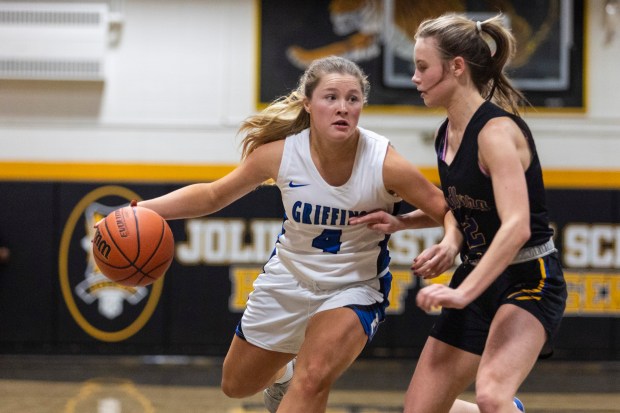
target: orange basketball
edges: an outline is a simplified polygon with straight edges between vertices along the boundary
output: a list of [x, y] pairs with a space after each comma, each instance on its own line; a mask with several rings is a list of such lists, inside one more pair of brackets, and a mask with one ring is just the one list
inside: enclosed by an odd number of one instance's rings
[[146, 208], [137, 206], [132, 201], [132, 205], [115, 210], [97, 225], [96, 231], [92, 244], [94, 258], [97, 265], [103, 274], [113, 281], [126, 286], [145, 286], [154, 282], [164, 275], [168, 269], [174, 257], [174, 242], [173, 235], [166, 221], [154, 211]]

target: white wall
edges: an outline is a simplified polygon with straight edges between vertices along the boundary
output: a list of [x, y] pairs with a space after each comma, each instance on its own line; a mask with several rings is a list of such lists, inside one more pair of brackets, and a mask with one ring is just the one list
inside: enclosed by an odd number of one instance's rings
[[[121, 162], [183, 164], [236, 164], [239, 158], [237, 127], [241, 120], [256, 110], [257, 27], [256, 4], [254, 0], [126, 0], [119, 42], [110, 46], [107, 55], [107, 74], [105, 82], [0, 81], [0, 166], [12, 162]], [[534, 131], [544, 167], [559, 169], [620, 170], [620, 124], [618, 64], [620, 60], [620, 35], [609, 45], [603, 46], [603, 0], [589, 0], [587, 4], [586, 64], [587, 68], [587, 111], [583, 114], [529, 115], [527, 119]], [[364, 126], [388, 136], [403, 154], [418, 165], [434, 167], [435, 159], [429, 142], [423, 138], [439, 124], [440, 117], [416, 115], [391, 116], [366, 114], [361, 121]]]

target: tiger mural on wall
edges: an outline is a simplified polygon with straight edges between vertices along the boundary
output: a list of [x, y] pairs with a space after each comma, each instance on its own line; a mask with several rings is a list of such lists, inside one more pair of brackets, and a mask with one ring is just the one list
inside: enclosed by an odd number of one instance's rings
[[[447, 12], [468, 13], [466, 0], [435, 0], [431, 2], [411, 0], [392, 0], [393, 10], [391, 29], [385, 23], [385, 10], [386, 0], [332, 0], [329, 4], [329, 16], [335, 34], [346, 37], [341, 40], [312, 49], [308, 49], [298, 45], [290, 45], [286, 51], [288, 61], [298, 68], [304, 70], [313, 60], [330, 55], [337, 55], [359, 62], [374, 59], [380, 55], [383, 46], [389, 43], [398, 58], [410, 61], [413, 48], [413, 38], [420, 23], [426, 19], [436, 17]], [[511, 1], [505, 0], [487, 0], [488, 10], [493, 14], [502, 11], [517, 41], [518, 48], [515, 57], [510, 63], [510, 68], [517, 68], [527, 63], [531, 55], [535, 52], [548, 36], [553, 24], [559, 19], [559, 0], [549, 0], [547, 10], [540, 10], [545, 16], [541, 25], [535, 28], [524, 18], [517, 13]]]

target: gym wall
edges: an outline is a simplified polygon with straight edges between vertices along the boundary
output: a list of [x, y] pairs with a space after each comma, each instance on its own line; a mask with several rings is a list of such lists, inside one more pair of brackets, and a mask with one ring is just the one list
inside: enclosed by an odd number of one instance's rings
[[[100, 57], [105, 67], [99, 77], [79, 80], [0, 78], [0, 244], [11, 248], [11, 260], [0, 268], [0, 351], [9, 353], [224, 354], [254, 278], [263, 265], [281, 225], [282, 212], [276, 189], [266, 186], [210, 218], [170, 222], [177, 241], [176, 258], [167, 276], [159, 283], [140, 291], [119, 290], [99, 281], [89, 252], [93, 208], [108, 209], [128, 202], [133, 195], [143, 198], [159, 195], [186, 183], [218, 179], [239, 163], [238, 123], [260, 107], [261, 33], [261, 0], [109, 0], [64, 1], [65, 4], [108, 4], [106, 35]], [[620, 162], [620, 114], [616, 100], [620, 82], [614, 62], [620, 61], [620, 40], [612, 34], [618, 23], [605, 14], [603, 1], [574, 1], [583, 22], [583, 67], [574, 67], [583, 80], [583, 108], [534, 108], [525, 115], [535, 137], [543, 166], [558, 249], [564, 264], [570, 292], [566, 316], [557, 341], [555, 358], [618, 359], [620, 296]], [[369, 356], [416, 356], [435, 316], [421, 313], [413, 300], [420, 286], [407, 269], [414, 254], [442, 235], [435, 230], [394, 234], [391, 244], [394, 281], [389, 318], [365, 353]], [[374, 106], [365, 111], [360, 124], [390, 138], [400, 152], [434, 182], [438, 182], [431, 135], [442, 119], [441, 112]], [[326, 9], [331, 2], [323, 0], [311, 4]]]

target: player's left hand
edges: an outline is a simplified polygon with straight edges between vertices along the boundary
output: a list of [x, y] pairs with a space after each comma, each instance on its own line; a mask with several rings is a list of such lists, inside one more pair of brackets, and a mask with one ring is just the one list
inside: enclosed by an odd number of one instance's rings
[[468, 303], [462, 292], [457, 289], [453, 289], [443, 284], [433, 284], [421, 289], [416, 296], [416, 304], [422, 309], [427, 312], [431, 311], [435, 307], [442, 306], [440, 307], [460, 309], [464, 308]]
[[427, 279], [433, 278], [438, 276], [452, 267], [458, 250], [456, 250], [451, 246], [440, 243], [427, 248], [414, 259], [411, 268], [414, 275]]

